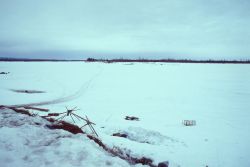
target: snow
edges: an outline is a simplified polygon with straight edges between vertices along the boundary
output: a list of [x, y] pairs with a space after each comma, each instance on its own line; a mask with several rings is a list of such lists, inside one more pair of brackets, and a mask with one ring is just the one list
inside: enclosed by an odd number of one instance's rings
[[51, 166], [49, 167], [62, 166], [64, 167], [71, 166], [121, 166], [125, 167], [130, 165], [116, 157], [113, 157], [107, 153], [83, 135], [72, 135], [71, 133], [61, 130], [50, 130], [44, 125], [49, 123], [38, 117], [31, 117], [21, 114], [17, 114], [13, 111], [9, 110], [1, 110], [0, 119], [0, 130], [1, 134], [0, 139], [0, 157], [1, 167], [9, 167], [20, 166], [24, 167], [43, 166]]
[[[74, 112], [82, 117], [86, 115], [96, 124], [95, 128], [102, 141], [109, 146], [119, 148], [132, 155], [139, 157], [144, 156], [153, 159], [155, 164], [165, 161], [169, 161], [169, 167], [176, 166], [191, 167], [195, 166], [232, 167], [237, 166], [246, 167], [250, 166], [250, 161], [248, 157], [250, 148], [249, 140], [250, 104], [250, 65], [219, 64], [137, 63], [128, 66], [123, 63], [106, 64], [102, 63], [66, 62], [17, 62], [1, 62], [0, 71], [11, 72], [7, 75], [0, 75], [0, 105], [13, 105], [33, 103], [46, 104], [39, 107], [49, 108], [51, 112], [65, 112], [65, 106], [72, 108], [76, 106], [82, 110]], [[65, 166], [75, 166], [84, 162], [88, 166], [105, 166], [105, 160], [111, 160], [114, 166], [130, 165], [124, 161], [109, 155], [83, 136], [75, 135], [69, 135], [72, 137], [60, 138], [52, 144], [60, 143], [58, 147], [47, 146], [40, 159], [32, 154], [33, 158], [41, 162], [34, 161], [27, 164], [35, 166], [42, 163], [51, 162], [50, 166], [58, 166], [49, 159], [55, 148], [59, 150], [60, 154], [51, 156], [57, 161], [62, 153], [65, 158]], [[7, 165], [8, 158], [16, 158], [14, 162], [24, 161], [20, 155], [22, 150], [20, 145], [15, 144], [17, 139], [21, 143], [25, 143], [25, 138], [30, 135], [35, 139], [34, 148], [26, 147], [28, 153], [45, 146], [39, 146], [38, 142], [47, 141], [43, 136], [50, 136], [55, 138], [54, 131], [29, 123], [13, 128], [8, 127], [10, 123], [1, 121], [1, 139], [5, 136], [4, 140], [9, 142], [13, 148], [21, 152], [10, 153], [1, 144], [1, 162]], [[47, 93], [33, 94], [26, 94], [13, 92], [8, 89], [24, 89], [44, 91]], [[83, 150], [90, 157], [101, 158], [97, 159], [80, 160], [78, 153]], [[182, 126], [182, 120], [196, 120], [196, 126]], [[139, 117], [140, 121], [128, 121], [124, 119], [127, 115]], [[118, 132], [127, 134], [128, 138], [115, 137], [111, 135]], [[48, 113], [32, 111], [42, 116]], [[82, 126], [83, 122], [75, 120], [77, 125]], [[64, 154], [65, 150], [70, 152], [69, 157]], [[69, 116], [64, 119], [73, 123]], [[35, 133], [31, 133], [30, 129], [34, 129]], [[66, 133], [60, 131], [59, 136]], [[89, 152], [85, 149], [91, 147]], [[89, 131], [87, 127], [83, 129]]]

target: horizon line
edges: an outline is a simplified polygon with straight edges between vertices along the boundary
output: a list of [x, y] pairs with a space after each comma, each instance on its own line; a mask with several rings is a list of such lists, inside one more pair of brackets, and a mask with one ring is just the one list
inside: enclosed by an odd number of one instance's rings
[[142, 62], [148, 63], [146, 62], [173, 63], [206, 63], [229, 64], [250, 64], [250, 59], [244, 59], [246, 60], [240, 59], [229, 60], [225, 59], [206, 59], [202, 60], [192, 59], [178, 59], [168, 58], [160, 59], [162, 58], [157, 59], [139, 58], [135, 59], [127, 58], [113, 58], [115, 59], [102, 58], [96, 59], [98, 58], [91, 58], [91, 57], [83, 59], [61, 59], [35, 58], [20, 58], [4, 57], [0, 57], [0, 62], [61, 62], [76, 62], [80, 61], [85, 62], [98, 62], [111, 63], [128, 62], [132, 62], [130, 63], [137, 62]]

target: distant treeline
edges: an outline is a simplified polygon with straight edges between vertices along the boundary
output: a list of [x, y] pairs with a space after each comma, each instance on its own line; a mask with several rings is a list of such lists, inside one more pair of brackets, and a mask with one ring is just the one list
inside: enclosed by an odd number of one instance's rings
[[124, 58], [118, 59], [101, 59], [89, 58], [85, 60], [88, 62], [101, 62], [108, 63], [125, 62], [153, 62], [170, 63], [212, 63], [229, 64], [250, 64], [250, 60], [211, 60], [213, 59], [205, 60], [200, 60], [182, 59], [122, 59]]
[[95, 62], [113, 63], [122, 62], [137, 62], [148, 63], [152, 62], [169, 63], [209, 63], [228, 64], [250, 64], [250, 60], [215, 60], [211, 59], [205, 60], [201, 60], [183, 59], [146, 59], [142, 58], [136, 59], [126, 59], [122, 58], [116, 59], [104, 59], [88, 58], [85, 60], [75, 60], [57, 59], [37, 59], [19, 58], [1, 58], [0, 56], [0, 61], [18, 62], [69, 62], [76, 61]]
[[74, 60], [58, 59], [38, 59], [22, 58], [10, 58], [0, 57], [0, 61], [16, 62], [60, 62], [64, 61], [62, 62], [75, 61], [85, 61], [83, 60]]

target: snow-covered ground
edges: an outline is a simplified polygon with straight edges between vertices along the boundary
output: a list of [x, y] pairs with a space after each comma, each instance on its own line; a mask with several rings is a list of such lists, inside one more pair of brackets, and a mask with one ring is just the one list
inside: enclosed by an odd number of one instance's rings
[[52, 167], [63, 166], [67, 167], [72, 166], [88, 166], [92, 167], [101, 166], [120, 166], [127, 167], [130, 165], [117, 157], [112, 157], [104, 151], [93, 142], [90, 142], [88, 138], [83, 135], [72, 135], [71, 133], [61, 130], [49, 130], [45, 125], [49, 123], [40, 117], [31, 117], [21, 114], [17, 114], [11, 110], [1, 110], [0, 119], [0, 126], [1, 130], [0, 141], [0, 167], [13, 167], [17, 166], [26, 167], [35, 167], [45, 166]]
[[[82, 116], [86, 115], [96, 124], [95, 129], [104, 143], [111, 147], [119, 147], [134, 156], [152, 158], [156, 164], [163, 161], [169, 161], [170, 167], [175, 166], [188, 167], [199, 166], [220, 167], [224, 166], [231, 167], [239, 166], [244, 167], [250, 166], [249, 154], [250, 146], [250, 101], [250, 65], [204, 64], [132, 63], [119, 63], [111, 64], [75, 62], [0, 62], [0, 72], [11, 72], [6, 75], [0, 75], [0, 105], [14, 105], [34, 103], [44, 108], [49, 108], [51, 112], [65, 112], [65, 106], [72, 108], [76, 106], [82, 110], [74, 112]], [[14, 166], [21, 161], [28, 166], [38, 166], [39, 163], [44, 165], [48, 162], [50, 166], [58, 166], [59, 160], [64, 162], [59, 165], [76, 166], [84, 163], [88, 166], [103, 166], [107, 165], [120, 166], [129, 166], [125, 161], [112, 157], [83, 136], [76, 136], [60, 131], [47, 130], [42, 127], [33, 126], [28, 122], [23, 125], [13, 128], [3, 114], [11, 111], [1, 111], [1, 126], [0, 131], [1, 137], [0, 164], [6, 166]], [[61, 135], [68, 135], [72, 136], [53, 141], [52, 146], [44, 146], [39, 143], [47, 141], [46, 136], [50, 136], [48, 141]], [[36, 90], [45, 91], [45, 93], [29, 94], [14, 92], [10, 89]], [[196, 126], [182, 126], [182, 120], [196, 120]], [[110, 135], [117, 132], [127, 134], [127, 138], [114, 137]], [[130, 121], [123, 119], [127, 116], [138, 116], [139, 121]], [[41, 158], [32, 153], [39, 149], [46, 150], [41, 152]], [[27, 138], [34, 138], [30, 145], [23, 146]], [[87, 159], [79, 157], [80, 152], [88, 157]], [[48, 113], [32, 111], [42, 116]], [[77, 125], [82, 126], [82, 122], [75, 120]], [[66, 117], [65, 120], [72, 122], [71, 117]], [[53, 158], [58, 161], [50, 163]], [[13, 157], [15, 161], [9, 164]], [[10, 144], [11, 150], [7, 149]], [[47, 159], [43, 157], [54, 157]], [[107, 159], [111, 162], [106, 163]]]

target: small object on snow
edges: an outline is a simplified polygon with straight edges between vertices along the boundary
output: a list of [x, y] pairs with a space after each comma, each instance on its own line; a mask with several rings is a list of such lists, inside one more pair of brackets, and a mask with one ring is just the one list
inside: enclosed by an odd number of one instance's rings
[[0, 74], [9, 74], [11, 72], [0, 72]]
[[182, 123], [183, 125], [188, 126], [195, 126], [196, 125], [196, 121], [194, 120], [183, 120]]
[[127, 116], [126, 115], [125, 120], [138, 121], [139, 121], [139, 118], [137, 117], [131, 116]]
[[160, 162], [158, 165], [158, 167], [168, 167], [169, 166], [169, 162], [167, 161], [163, 161], [165, 162]]
[[153, 163], [153, 160], [149, 158], [143, 157], [139, 159], [138, 158], [134, 158], [134, 161], [137, 163], [139, 163], [143, 165], [147, 165], [153, 167], [157, 167], [151, 163]]
[[127, 138], [128, 135], [126, 134], [119, 133], [115, 133], [111, 136], [124, 137], [122, 138]]
[[45, 117], [57, 116], [61, 115], [58, 113], [50, 113], [46, 116]]

